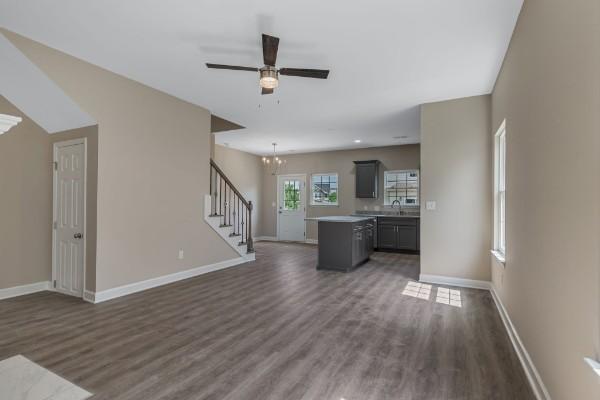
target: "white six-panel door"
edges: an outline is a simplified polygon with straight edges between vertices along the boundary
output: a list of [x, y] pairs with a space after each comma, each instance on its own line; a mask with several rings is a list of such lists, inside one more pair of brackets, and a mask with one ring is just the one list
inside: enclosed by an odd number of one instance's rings
[[85, 223], [85, 207], [86, 147], [84, 138], [63, 142], [54, 144], [54, 160], [55, 164], [54, 179], [54, 224], [53, 247], [53, 277], [55, 290], [65, 294], [82, 297], [84, 289]]
[[280, 175], [277, 182], [278, 198], [278, 240], [287, 241], [305, 241], [306, 195], [306, 179], [305, 175]]

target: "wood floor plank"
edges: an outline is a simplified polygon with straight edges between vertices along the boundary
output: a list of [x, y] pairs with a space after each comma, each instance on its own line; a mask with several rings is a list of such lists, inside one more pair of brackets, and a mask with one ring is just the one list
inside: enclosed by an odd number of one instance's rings
[[349, 274], [315, 270], [316, 250], [314, 246], [279, 243], [256, 243], [257, 261], [95, 305], [55, 293], [46, 292], [0, 301], [0, 360], [21, 354], [93, 393], [93, 400], [164, 400], [168, 399], [239, 400], [320, 399], [347, 400], [535, 399], [489, 293], [481, 290], [460, 289], [462, 308], [436, 302], [437, 288], [434, 284], [427, 300], [402, 294], [406, 285], [419, 277], [419, 256], [377, 252], [367, 264]]

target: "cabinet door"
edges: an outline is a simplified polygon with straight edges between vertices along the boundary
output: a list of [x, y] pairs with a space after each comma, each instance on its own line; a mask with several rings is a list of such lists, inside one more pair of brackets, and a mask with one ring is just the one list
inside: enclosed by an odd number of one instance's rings
[[368, 164], [356, 164], [356, 198], [377, 198], [377, 163], [370, 163]]
[[378, 232], [378, 248], [383, 249], [397, 249], [397, 239], [396, 226], [389, 224], [380, 224]]
[[398, 249], [405, 250], [417, 250], [417, 226], [398, 226]]

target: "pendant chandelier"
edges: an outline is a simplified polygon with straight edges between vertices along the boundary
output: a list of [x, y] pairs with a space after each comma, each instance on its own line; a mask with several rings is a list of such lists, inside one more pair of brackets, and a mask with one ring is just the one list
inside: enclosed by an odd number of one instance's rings
[[270, 169], [272, 175], [277, 175], [280, 169], [286, 162], [286, 161], [277, 156], [276, 149], [277, 143], [272, 143], [273, 147], [273, 155], [270, 157], [263, 156], [262, 159], [263, 165], [268, 169]]

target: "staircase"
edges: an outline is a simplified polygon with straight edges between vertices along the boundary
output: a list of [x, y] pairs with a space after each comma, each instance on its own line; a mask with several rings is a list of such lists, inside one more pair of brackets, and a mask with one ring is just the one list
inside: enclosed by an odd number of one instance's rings
[[252, 235], [252, 213], [253, 205], [251, 201], [247, 201], [212, 159], [210, 161], [210, 195], [205, 196], [204, 218], [207, 223], [241, 256], [250, 260], [255, 259]]

